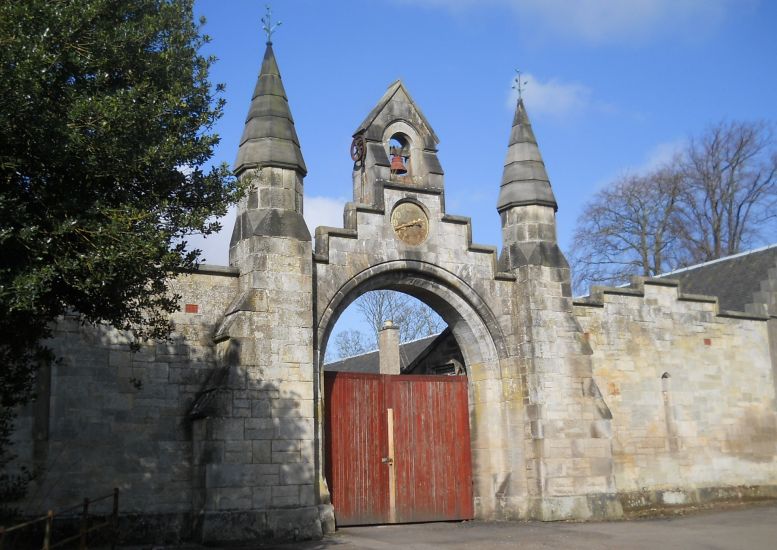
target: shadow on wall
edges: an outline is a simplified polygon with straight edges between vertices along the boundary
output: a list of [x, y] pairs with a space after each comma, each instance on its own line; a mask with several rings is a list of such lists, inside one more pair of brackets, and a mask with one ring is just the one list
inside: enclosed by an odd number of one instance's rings
[[144, 344], [138, 352], [130, 352], [129, 335], [106, 327], [83, 326], [73, 317], [62, 320], [50, 344], [60, 361], [41, 377], [51, 377], [48, 400], [42, 395], [21, 412], [16, 435], [18, 463], [31, 464], [40, 472], [20, 507], [26, 515], [33, 516], [79, 504], [86, 497], [96, 497], [119, 487], [123, 541], [167, 543], [193, 539], [202, 511], [225, 511], [297, 506], [310, 496], [301, 494], [301, 484], [286, 490], [289, 481], [304, 479], [314, 467], [299, 442], [307, 431], [304, 402], [299, 395], [264, 380], [274, 368], [241, 367], [239, 345], [230, 342], [221, 362], [211, 338], [214, 326], [189, 322], [178, 327], [169, 342]]

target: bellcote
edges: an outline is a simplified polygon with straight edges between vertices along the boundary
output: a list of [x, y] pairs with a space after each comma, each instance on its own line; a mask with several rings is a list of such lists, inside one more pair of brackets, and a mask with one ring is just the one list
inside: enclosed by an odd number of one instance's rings
[[397, 80], [389, 88], [353, 134], [352, 155], [354, 162], [353, 174], [354, 184], [354, 202], [380, 207], [383, 199], [381, 189], [386, 184], [443, 191], [443, 171], [436, 154], [439, 139], [401, 81]]

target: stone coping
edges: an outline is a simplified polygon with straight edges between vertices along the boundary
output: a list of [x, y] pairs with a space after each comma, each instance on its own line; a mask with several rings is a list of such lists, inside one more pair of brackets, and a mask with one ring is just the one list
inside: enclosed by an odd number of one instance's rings
[[213, 264], [203, 264], [198, 265], [195, 269], [184, 269], [180, 270], [180, 273], [222, 276], [233, 277], [239, 277], [240, 273], [238, 268], [230, 266], [225, 266]]
[[677, 288], [677, 300], [702, 303], [710, 303], [715, 305], [716, 316], [724, 318], [730, 318], [759, 321], [766, 321], [775, 316], [744, 312], [725, 310], [720, 310], [718, 304], [718, 298], [714, 296], [701, 295], [681, 292], [681, 282], [676, 279], [640, 277], [633, 277], [629, 286], [620, 287], [592, 286], [590, 296], [579, 298], [573, 300], [573, 305], [581, 307], [605, 307], [604, 295], [627, 296], [638, 298], [645, 298], [644, 287], [647, 285]]

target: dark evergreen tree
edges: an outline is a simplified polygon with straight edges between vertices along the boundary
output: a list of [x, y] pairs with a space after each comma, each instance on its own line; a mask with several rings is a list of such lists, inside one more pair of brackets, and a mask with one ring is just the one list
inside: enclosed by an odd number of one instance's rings
[[178, 298], [168, 288], [169, 274], [196, 266], [199, 250], [186, 250], [185, 237], [193, 233], [208, 234], [220, 228], [213, 217], [223, 215], [240, 191], [226, 166], [205, 168], [219, 139], [211, 129], [222, 113], [223, 101], [207, 77], [213, 60], [198, 51], [208, 38], [193, 19], [192, 0], [28, 0], [0, 2], [0, 287], [0, 465], [8, 459], [7, 446], [12, 410], [30, 397], [36, 366], [53, 359], [45, 342], [58, 315], [75, 311], [85, 323], [103, 323], [133, 331], [137, 338], [160, 338], [169, 333], [168, 314], [176, 309]]

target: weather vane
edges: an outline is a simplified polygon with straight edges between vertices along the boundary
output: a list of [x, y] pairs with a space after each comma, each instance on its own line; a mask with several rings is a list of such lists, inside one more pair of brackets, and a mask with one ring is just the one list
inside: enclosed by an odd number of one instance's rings
[[266, 7], [266, 14], [261, 20], [263, 24], [263, 29], [267, 36], [267, 45], [272, 44], [272, 35], [275, 31], [282, 23], [281, 20], [273, 24], [272, 19], [271, 8], [269, 4]]
[[525, 88], [525, 85], [529, 82], [525, 80], [521, 81], [521, 72], [519, 69], [515, 69], [517, 75], [514, 80], [513, 89], [517, 90], [519, 102], [522, 98], [522, 93]]

